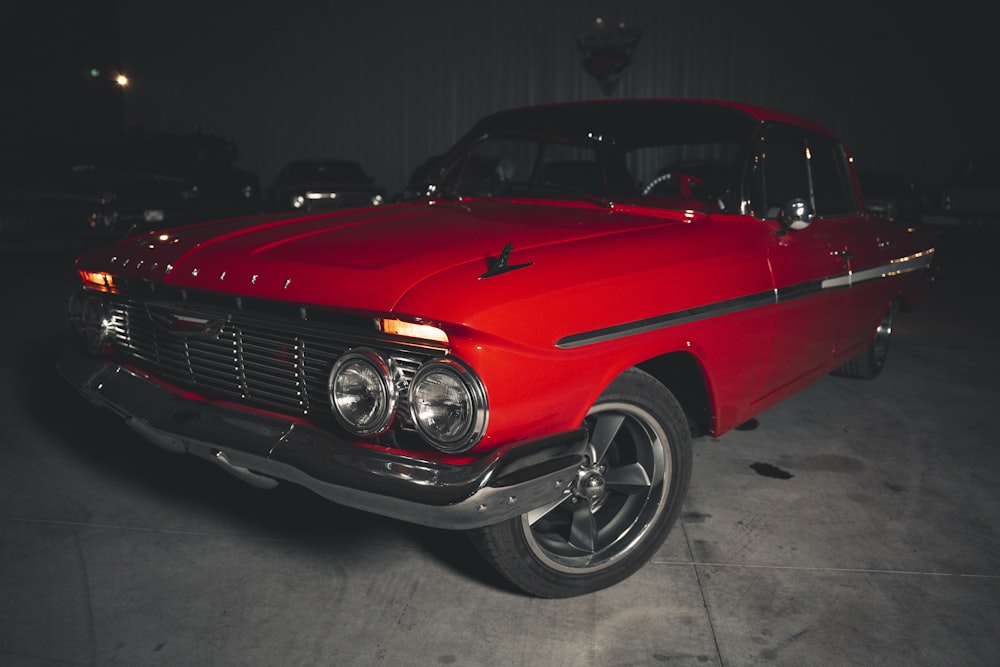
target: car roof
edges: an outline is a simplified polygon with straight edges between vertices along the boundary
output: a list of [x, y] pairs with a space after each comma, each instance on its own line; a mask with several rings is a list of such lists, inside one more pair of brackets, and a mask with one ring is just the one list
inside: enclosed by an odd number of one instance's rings
[[700, 135], [707, 141], [745, 141], [761, 123], [776, 122], [794, 125], [829, 135], [829, 131], [820, 126], [789, 114], [758, 106], [712, 100], [654, 99], [628, 99], [569, 102], [509, 109], [489, 115], [474, 126], [473, 133], [480, 134], [501, 129], [543, 131], [550, 128], [553, 133], [593, 134], [598, 133], [613, 137], [615, 143], [624, 147], [648, 144], [651, 140], [665, 143], [698, 141]]

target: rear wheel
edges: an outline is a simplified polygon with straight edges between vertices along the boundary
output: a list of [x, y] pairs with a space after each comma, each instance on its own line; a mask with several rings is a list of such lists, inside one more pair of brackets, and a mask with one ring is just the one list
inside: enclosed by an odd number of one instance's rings
[[870, 345], [860, 354], [839, 367], [834, 373], [842, 376], [863, 379], [872, 379], [879, 375], [887, 359], [895, 309], [895, 303], [890, 303], [876, 329], [874, 337]]
[[493, 526], [471, 531], [471, 538], [481, 552], [503, 575], [520, 588], [539, 597], [568, 597], [601, 589], [624, 580], [646, 563], [664, 541], [679, 513], [691, 474], [691, 432], [679, 403], [665, 387], [648, 374], [632, 368], [614, 381], [591, 408], [584, 422], [590, 433], [589, 456], [580, 468], [568, 494], [557, 503]]

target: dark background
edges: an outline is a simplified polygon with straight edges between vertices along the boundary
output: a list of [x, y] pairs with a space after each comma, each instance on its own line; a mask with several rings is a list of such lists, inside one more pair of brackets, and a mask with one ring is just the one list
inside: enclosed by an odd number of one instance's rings
[[[103, 136], [133, 125], [152, 131], [199, 131], [224, 136], [239, 145], [239, 164], [256, 172], [265, 188], [283, 164], [300, 157], [355, 159], [392, 192], [402, 187], [413, 168], [451, 144], [480, 115], [511, 106], [604, 97], [596, 81], [582, 69], [577, 33], [592, 29], [596, 18], [642, 30], [641, 40], [612, 97], [716, 98], [775, 107], [824, 124], [844, 138], [862, 168], [914, 173], [929, 189], [948, 179], [954, 161], [971, 152], [1000, 145], [994, 106], [999, 47], [989, 10], [965, 1], [919, 7], [914, 3], [691, 0], [543, 0], [403, 2], [399, 0], [262, 2], [181, 0], [157, 4], [137, 0], [17, 1], [0, 6], [4, 50], [0, 97], [0, 146], [46, 137]], [[123, 90], [112, 79], [119, 70], [131, 77]]]

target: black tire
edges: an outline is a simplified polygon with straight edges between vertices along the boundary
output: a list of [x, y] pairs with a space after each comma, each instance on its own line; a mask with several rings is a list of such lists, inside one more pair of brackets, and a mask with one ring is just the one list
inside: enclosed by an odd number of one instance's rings
[[568, 495], [559, 503], [492, 526], [470, 531], [470, 538], [486, 559], [513, 584], [532, 595], [549, 598], [569, 597], [595, 591], [620, 582], [642, 567], [659, 548], [677, 519], [690, 479], [692, 463], [690, 429], [680, 404], [664, 386], [642, 370], [630, 369], [617, 378], [592, 406], [584, 423], [591, 432], [590, 459], [581, 467]]
[[862, 353], [850, 360], [834, 371], [834, 375], [860, 379], [872, 379], [880, 374], [885, 364], [888, 355], [895, 309], [895, 305], [892, 301], [887, 308], [881, 320], [876, 328], [872, 342]]

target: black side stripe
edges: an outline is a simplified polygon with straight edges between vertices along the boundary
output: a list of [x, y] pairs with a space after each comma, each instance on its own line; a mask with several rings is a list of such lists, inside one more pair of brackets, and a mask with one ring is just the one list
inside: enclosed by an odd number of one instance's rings
[[829, 291], [849, 288], [862, 283], [891, 277], [928, 268], [933, 257], [934, 248], [913, 255], [893, 260], [886, 264], [856, 272], [852, 272], [749, 295], [738, 297], [679, 311], [567, 336], [557, 341], [555, 346], [560, 349], [570, 349], [654, 331], [715, 317], [749, 310], [770, 305], [775, 305]]

